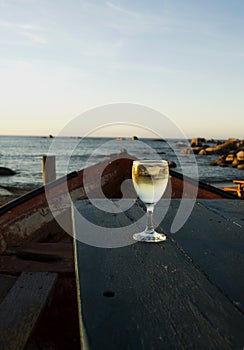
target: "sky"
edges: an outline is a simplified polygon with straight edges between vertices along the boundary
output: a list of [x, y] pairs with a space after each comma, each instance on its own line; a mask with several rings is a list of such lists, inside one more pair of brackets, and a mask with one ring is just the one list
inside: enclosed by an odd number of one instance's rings
[[[166, 115], [187, 137], [226, 138], [231, 137], [244, 138], [244, 0], [113, 0], [109, 1], [97, 0], [0, 0], [0, 135], [56, 135], [77, 116], [87, 111], [107, 104], [126, 103], [143, 105]], [[160, 122], [153, 127], [166, 137], [175, 137]], [[104, 128], [104, 136], [113, 135], [113, 126], [108, 129]], [[115, 122], [123, 122], [123, 116], [115, 117]], [[83, 119], [89, 131], [89, 117]], [[98, 114], [99, 123], [103, 125], [103, 117]], [[142, 114], [140, 121], [142, 125], [146, 122]], [[128, 125], [128, 136], [131, 131]]]

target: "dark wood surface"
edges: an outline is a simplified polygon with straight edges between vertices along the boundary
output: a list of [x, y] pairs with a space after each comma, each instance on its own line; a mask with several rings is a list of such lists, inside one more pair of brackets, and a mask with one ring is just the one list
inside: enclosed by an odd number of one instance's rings
[[72, 241], [70, 242], [45, 243], [35, 242], [25, 242], [21, 245], [11, 246], [4, 254], [0, 255], [0, 274], [10, 274], [19, 275], [22, 271], [29, 272], [57, 272], [61, 276], [74, 274], [74, 262]]
[[22, 273], [3, 300], [0, 305], [0, 349], [5, 350], [18, 350], [23, 349], [41, 313], [44, 308], [56, 281], [57, 277], [57, 273], [48, 273], [44, 272], [34, 273], [28, 273]]
[[[181, 230], [170, 236], [193, 260], [194, 264], [208, 277], [210, 281], [214, 284], [243, 312], [244, 310], [244, 280], [243, 276], [244, 270], [244, 229], [243, 225], [244, 201], [218, 200], [219, 201], [203, 200], [197, 202], [191, 215]], [[173, 216], [177, 210], [177, 201], [172, 201], [170, 212], [163, 224], [168, 232]]]
[[9, 275], [6, 275], [0, 274], [0, 303], [1, 303], [7, 294], [8, 292], [16, 281], [16, 279], [17, 277]]
[[[177, 233], [171, 234], [170, 229], [179, 205], [180, 200], [172, 200], [168, 211], [158, 230], [166, 232], [167, 240], [161, 243], [137, 243], [118, 248], [99, 248], [74, 240], [82, 347], [92, 349], [232, 349], [242, 349], [244, 344], [244, 319], [243, 315], [244, 295], [243, 269], [244, 265], [244, 232], [242, 224], [243, 202], [230, 200], [198, 201], [185, 225]], [[109, 227], [124, 227], [128, 245], [132, 242], [131, 237], [134, 232], [130, 232], [130, 225], [143, 216], [144, 210], [138, 203], [122, 214], [109, 214], [93, 207], [89, 201], [77, 201], [74, 206], [79, 210], [74, 215], [74, 230], [77, 237], [83, 239], [82, 231], [85, 227], [78, 223], [77, 216], [79, 212], [94, 224], [108, 228], [108, 236], [112, 232]], [[157, 212], [164, 211], [164, 203], [158, 205]]]

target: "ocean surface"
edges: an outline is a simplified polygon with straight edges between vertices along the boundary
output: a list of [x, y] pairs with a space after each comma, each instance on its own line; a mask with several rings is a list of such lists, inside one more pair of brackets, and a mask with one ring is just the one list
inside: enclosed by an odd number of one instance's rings
[[[0, 136], [0, 167], [7, 167], [17, 172], [15, 176], [0, 176], [0, 187], [16, 187], [20, 188], [33, 189], [42, 185], [42, 156], [49, 154], [56, 156], [57, 177], [63, 176], [72, 171], [77, 171], [83, 168], [108, 158], [111, 153], [118, 153], [122, 150], [126, 150], [130, 154], [140, 159], [148, 159], [158, 157], [175, 162], [177, 166], [175, 170], [189, 176], [197, 178], [206, 182], [217, 186], [221, 183], [229, 182], [235, 179], [243, 179], [244, 175], [243, 171], [233, 168], [212, 167], [207, 164], [219, 157], [215, 155], [207, 156], [198, 156], [184, 154], [180, 153], [182, 148], [176, 146], [179, 140], [174, 139], [164, 140], [142, 139], [138, 141], [133, 141], [129, 139], [118, 140], [111, 138], [78, 138], [66, 137], [50, 138], [46, 137]], [[186, 143], [186, 139], [181, 141]]]

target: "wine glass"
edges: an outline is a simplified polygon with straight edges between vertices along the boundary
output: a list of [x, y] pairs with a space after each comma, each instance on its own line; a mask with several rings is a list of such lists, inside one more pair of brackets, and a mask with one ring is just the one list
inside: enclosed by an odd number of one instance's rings
[[169, 174], [169, 168], [167, 160], [137, 160], [133, 161], [132, 172], [132, 176], [133, 184], [139, 198], [143, 201], [146, 206], [147, 210], [147, 225], [144, 231], [133, 235], [133, 238], [138, 241], [149, 242], [158, 242], [166, 240], [166, 236], [162, 233], [158, 233], [154, 230], [152, 218], [155, 204], [159, 201], [163, 194], [166, 188], [168, 182]]

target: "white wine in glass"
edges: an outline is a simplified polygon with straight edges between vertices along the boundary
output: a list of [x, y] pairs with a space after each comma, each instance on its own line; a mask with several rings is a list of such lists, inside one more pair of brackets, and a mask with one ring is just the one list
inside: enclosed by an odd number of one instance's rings
[[147, 210], [147, 225], [144, 231], [133, 235], [133, 238], [138, 241], [149, 242], [158, 242], [166, 240], [166, 236], [162, 233], [158, 233], [154, 230], [153, 221], [153, 212], [155, 204], [159, 201], [166, 189], [169, 177], [169, 171], [168, 162], [165, 160], [137, 160], [133, 161], [132, 172], [132, 176], [133, 184], [139, 198], [145, 203]]

